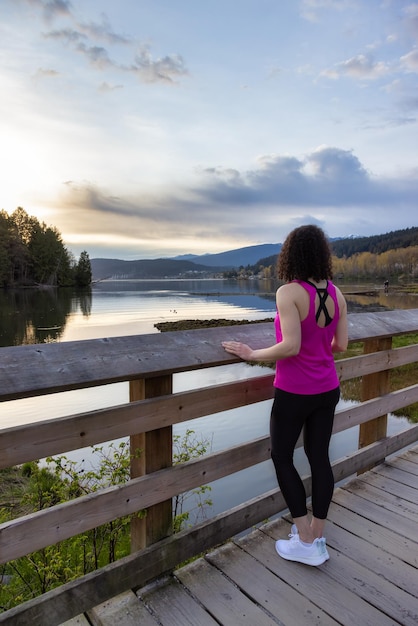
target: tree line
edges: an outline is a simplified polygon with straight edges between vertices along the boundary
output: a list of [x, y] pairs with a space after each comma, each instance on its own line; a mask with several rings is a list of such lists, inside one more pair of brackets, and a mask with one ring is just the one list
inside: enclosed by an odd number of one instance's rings
[[10, 216], [5, 210], [0, 210], [0, 288], [42, 285], [55, 286], [75, 286], [84, 287], [90, 285], [92, 280], [92, 271], [88, 253], [84, 250], [77, 261], [72, 253], [67, 249], [57, 228], [41, 222], [35, 217], [28, 214], [22, 207], [18, 207]]
[[[390, 278], [406, 282], [415, 280], [418, 275], [418, 241], [410, 231], [417, 231], [418, 239], [418, 228], [398, 232], [405, 232], [405, 238], [393, 237], [391, 241], [405, 244], [409, 241], [417, 241], [414, 245], [403, 245], [380, 252], [372, 252], [387, 245], [387, 240], [380, 246], [374, 237], [369, 238], [371, 242], [371, 250], [358, 251], [351, 253], [347, 250], [347, 255], [340, 256], [341, 248], [338, 248], [337, 255], [333, 241], [331, 246], [333, 270], [335, 278], [374, 280], [385, 280]], [[261, 278], [276, 278], [277, 254], [260, 260], [257, 264], [244, 267], [228, 272], [224, 272], [224, 278], [247, 278], [253, 276]]]
[[366, 252], [378, 255], [386, 252], [418, 246], [418, 227], [410, 227], [412, 228], [402, 229], [379, 235], [364, 237], [353, 237], [331, 240], [332, 253], [338, 258], [349, 258], [355, 255]]

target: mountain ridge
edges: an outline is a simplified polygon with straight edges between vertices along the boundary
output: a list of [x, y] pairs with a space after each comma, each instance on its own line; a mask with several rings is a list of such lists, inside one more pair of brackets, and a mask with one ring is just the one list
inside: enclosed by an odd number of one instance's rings
[[[102, 280], [106, 278], [133, 279], [153, 279], [187, 277], [206, 277], [241, 267], [254, 266], [258, 264], [266, 266], [274, 264], [281, 247], [281, 243], [271, 244], [267, 243], [245, 247], [214, 254], [192, 255], [182, 255], [175, 257], [127, 261], [116, 259], [95, 258], [91, 260], [93, 280]], [[353, 236], [342, 238], [335, 238], [330, 240], [333, 254], [338, 257], [349, 257], [366, 251], [379, 254], [391, 249], [402, 248], [418, 245], [418, 227], [393, 231], [380, 235], [376, 235], [368, 237]]]

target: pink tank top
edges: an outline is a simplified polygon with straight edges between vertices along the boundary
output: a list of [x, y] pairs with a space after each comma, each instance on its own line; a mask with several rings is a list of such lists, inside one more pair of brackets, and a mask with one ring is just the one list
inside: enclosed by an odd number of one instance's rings
[[[304, 281], [293, 281], [298, 283], [309, 293], [310, 303], [308, 315], [301, 323], [301, 346], [299, 354], [276, 362], [276, 373], [274, 381], [274, 386], [285, 391], [302, 395], [317, 394], [333, 390], [339, 386], [339, 381], [336, 370], [331, 345], [340, 315], [335, 286], [329, 280], [327, 286], [328, 298], [332, 298], [335, 304], [335, 315], [328, 325], [323, 328], [317, 325], [315, 306], [316, 287]], [[276, 340], [280, 342], [282, 337], [279, 314], [275, 317]]]

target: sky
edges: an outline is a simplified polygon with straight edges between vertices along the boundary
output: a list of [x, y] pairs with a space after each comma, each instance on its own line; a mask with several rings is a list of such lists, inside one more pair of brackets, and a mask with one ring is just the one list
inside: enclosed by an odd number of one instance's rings
[[371, 236], [418, 225], [418, 2], [395, 0], [93, 0], [0, 0], [0, 208], [11, 213], [19, 206], [49, 226], [55, 226], [76, 258], [85, 249], [91, 258], [143, 259], [218, 252], [265, 243], [281, 243], [293, 228], [310, 222], [321, 226], [329, 237]]

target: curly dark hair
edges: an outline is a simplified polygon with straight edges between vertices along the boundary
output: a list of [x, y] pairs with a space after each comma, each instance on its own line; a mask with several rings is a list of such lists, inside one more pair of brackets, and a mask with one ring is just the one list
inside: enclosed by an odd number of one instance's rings
[[317, 282], [326, 279], [332, 279], [333, 275], [332, 270], [332, 263], [330, 246], [327, 238], [322, 229], [314, 225], [303, 225], [290, 232], [282, 246], [277, 262], [277, 273], [278, 277], [286, 281], [312, 279]]

